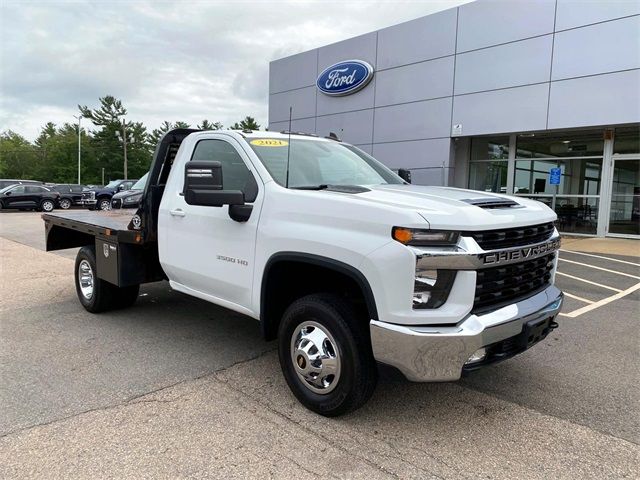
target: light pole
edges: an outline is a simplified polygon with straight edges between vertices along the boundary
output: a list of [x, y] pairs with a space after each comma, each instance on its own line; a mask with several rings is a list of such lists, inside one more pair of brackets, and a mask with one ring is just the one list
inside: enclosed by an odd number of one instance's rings
[[116, 133], [116, 136], [120, 136], [122, 138], [124, 151], [124, 180], [127, 180], [128, 178], [127, 172], [128, 168], [127, 161], [127, 142], [126, 123], [124, 118], [123, 117], [122, 124], [122, 132], [118, 133]]
[[78, 185], [82, 184], [81, 183], [81, 123], [82, 115], [75, 116], [73, 117], [78, 119]]

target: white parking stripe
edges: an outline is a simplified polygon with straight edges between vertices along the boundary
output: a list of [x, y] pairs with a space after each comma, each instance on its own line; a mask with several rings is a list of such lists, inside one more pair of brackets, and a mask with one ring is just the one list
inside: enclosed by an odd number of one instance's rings
[[580, 281], [597, 286], [603, 288], [617, 292], [622, 292], [622, 290], [612, 287], [600, 284], [578, 277], [573, 276], [568, 274], [557, 271], [556, 274]]
[[569, 260], [563, 258], [559, 258], [560, 261], [587, 267], [599, 270], [624, 276], [640, 280], [640, 277], [622, 272], [617, 271], [604, 268], [575, 261]]
[[608, 257], [581, 252], [562, 249], [560, 249], [561, 252], [565, 252], [580, 255], [597, 258], [603, 259], [615, 262], [627, 264], [640, 267], [640, 264], [627, 261]]
[[566, 314], [560, 314], [566, 317], [574, 318], [590, 311], [619, 299], [639, 289], [640, 289], [640, 283], [639, 283], [623, 291], [594, 303], [590, 304]]
[[570, 293], [565, 291], [563, 291], [564, 295], [570, 298], [589, 304], [595, 303], [594, 301], [590, 300], [584, 298]]

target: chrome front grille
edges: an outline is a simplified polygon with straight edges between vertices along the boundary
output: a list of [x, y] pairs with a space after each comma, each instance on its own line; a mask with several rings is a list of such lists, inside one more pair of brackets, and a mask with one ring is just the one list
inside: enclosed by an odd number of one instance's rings
[[95, 192], [83, 192], [82, 195], [82, 200], [94, 200], [95, 198]]
[[494, 267], [477, 270], [476, 290], [472, 313], [478, 313], [520, 301], [541, 291], [551, 284], [552, 273], [554, 265], [555, 252], [542, 257], [522, 262], [498, 267]]
[[513, 247], [536, 244], [547, 240], [553, 235], [554, 229], [553, 221], [542, 224], [522, 227], [474, 232], [463, 232], [464, 236], [472, 237], [483, 250], [492, 250]]

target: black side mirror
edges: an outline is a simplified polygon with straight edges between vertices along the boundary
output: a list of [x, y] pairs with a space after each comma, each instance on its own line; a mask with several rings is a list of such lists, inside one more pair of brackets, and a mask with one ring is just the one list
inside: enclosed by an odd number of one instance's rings
[[190, 205], [210, 206], [221, 207], [224, 205], [244, 205], [244, 192], [237, 190], [224, 190], [222, 168], [220, 162], [214, 161], [191, 161], [186, 163], [185, 168], [185, 177], [183, 194], [185, 198], [186, 203]]
[[408, 183], [410, 184], [411, 182], [411, 174], [410, 170], [401, 168], [402, 169], [398, 169], [398, 176]]
[[13, 193], [11, 191], [7, 191], [5, 194], [7, 196], [9, 196]]

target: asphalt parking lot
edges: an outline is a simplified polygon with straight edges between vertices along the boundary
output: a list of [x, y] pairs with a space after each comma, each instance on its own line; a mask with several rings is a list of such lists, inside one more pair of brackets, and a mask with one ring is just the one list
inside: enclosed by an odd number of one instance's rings
[[307, 411], [292, 397], [281, 376], [274, 344], [262, 341], [256, 321], [175, 292], [164, 282], [143, 286], [138, 302], [130, 309], [98, 315], [88, 314], [77, 301], [73, 283], [73, 252], [43, 253], [44, 229], [38, 213], [1, 212], [0, 223], [0, 478], [476, 478], [637, 478], [640, 453], [640, 371], [638, 367], [640, 302], [640, 257], [561, 250], [557, 283], [568, 295], [556, 330], [541, 344], [519, 356], [448, 384], [413, 384], [384, 369], [375, 395], [363, 409], [339, 419], [322, 418]]

